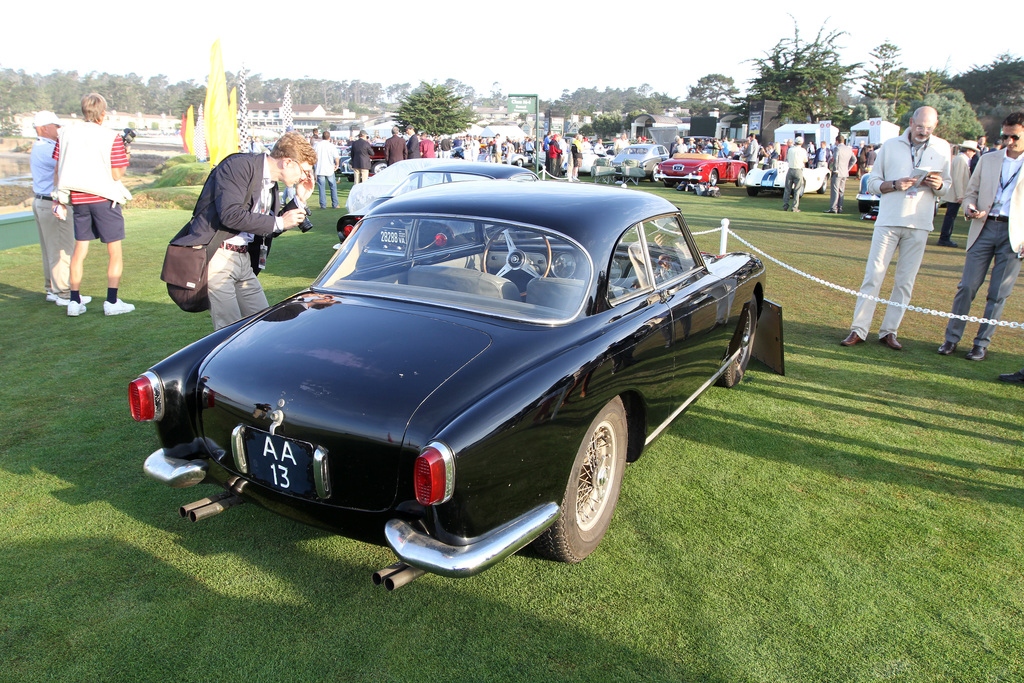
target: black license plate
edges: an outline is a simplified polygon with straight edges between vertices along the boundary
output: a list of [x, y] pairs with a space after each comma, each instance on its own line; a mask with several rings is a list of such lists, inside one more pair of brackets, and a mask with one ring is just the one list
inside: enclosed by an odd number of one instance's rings
[[313, 447], [310, 443], [275, 435], [249, 427], [245, 427], [245, 450], [251, 473], [253, 478], [276, 489], [295, 495], [308, 496], [316, 492], [312, 475]]

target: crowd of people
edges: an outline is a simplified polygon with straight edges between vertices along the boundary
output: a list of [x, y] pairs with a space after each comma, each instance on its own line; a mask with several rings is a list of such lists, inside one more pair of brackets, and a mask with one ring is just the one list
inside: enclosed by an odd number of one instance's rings
[[[946, 199], [947, 207], [938, 243], [951, 248], [952, 223], [961, 212], [970, 222], [964, 268], [951, 306], [953, 314], [966, 316], [985, 279], [989, 279], [984, 318], [998, 320], [1016, 281], [1024, 255], [1024, 180], [1019, 176], [1024, 160], [1024, 112], [1013, 113], [1003, 121], [1000, 141], [990, 149], [984, 137], [954, 147], [934, 134], [939, 119], [935, 109], [925, 106], [915, 111], [907, 130], [876, 148], [868, 143], [851, 148], [840, 135], [833, 145], [796, 139], [762, 146], [753, 134], [741, 143], [729, 139], [677, 137], [670, 146], [669, 155], [700, 153], [745, 160], [750, 169], [787, 162], [783, 209], [798, 212], [804, 169], [827, 166], [833, 173], [829, 213], [842, 214], [846, 179], [856, 163], [858, 176], [866, 175], [867, 192], [881, 197], [865, 271], [849, 334], [840, 344], [848, 348], [866, 341], [880, 289], [891, 261], [898, 256], [892, 293], [879, 332], [879, 342], [893, 350], [903, 349], [897, 335], [933, 225], [937, 200]], [[206, 248], [209, 309], [216, 330], [268, 306], [256, 275], [264, 268], [273, 237], [306, 222], [308, 200], [318, 184], [320, 208], [339, 207], [335, 177], [341, 154], [329, 131], [315, 131], [309, 139], [296, 132], [285, 132], [271, 150], [230, 155], [214, 168], [206, 182], [191, 219], [170, 244]], [[45, 296], [75, 318], [85, 313], [92, 298], [81, 293], [84, 264], [91, 241], [99, 239], [108, 251], [106, 316], [130, 313], [135, 307], [117, 297], [123, 268], [121, 243], [126, 235], [122, 207], [132, 196], [121, 181], [130, 163], [130, 153], [118, 131], [103, 127], [107, 102], [96, 92], [82, 98], [83, 124], [64, 128], [53, 112], [41, 111], [34, 117], [37, 139], [32, 148], [33, 210], [40, 234]], [[394, 126], [391, 137], [382, 141], [387, 165], [410, 159], [434, 157], [512, 163], [515, 155], [542, 155], [548, 175], [577, 183], [584, 154], [617, 154], [630, 143], [624, 132], [610, 141], [550, 133], [538, 141], [501, 136], [436, 136]], [[373, 144], [364, 130], [352, 142], [348, 150], [356, 182], [365, 182], [372, 166]], [[984, 361], [996, 326], [988, 322], [980, 324], [966, 359]], [[938, 354], [953, 355], [966, 330], [965, 321], [953, 318], [949, 322]], [[1024, 385], [1024, 369], [999, 376], [1002, 381]], [[286, 191], [282, 207], [277, 190], [282, 183]]]

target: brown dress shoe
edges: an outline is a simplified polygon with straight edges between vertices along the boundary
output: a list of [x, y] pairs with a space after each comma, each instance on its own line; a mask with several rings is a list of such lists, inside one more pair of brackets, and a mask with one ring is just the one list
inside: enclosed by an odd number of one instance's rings
[[891, 349], [896, 350], [902, 350], [902, 345], [898, 341], [894, 333], [891, 333], [879, 338], [879, 342], [887, 346]]
[[859, 343], [863, 343], [865, 339], [861, 337], [855, 332], [852, 330], [847, 338], [840, 342], [840, 345], [845, 346], [852, 346]]
[[974, 361], [981, 361], [985, 359], [987, 352], [986, 347], [982, 347], [974, 344], [971, 351], [966, 354], [966, 359]]
[[957, 343], [953, 342], [946, 341], [938, 348], [937, 353], [941, 355], [950, 355], [954, 353], [957, 347]]

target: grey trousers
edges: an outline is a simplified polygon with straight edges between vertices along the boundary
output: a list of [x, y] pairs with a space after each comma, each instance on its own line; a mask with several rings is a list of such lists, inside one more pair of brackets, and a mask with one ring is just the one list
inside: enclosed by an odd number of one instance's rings
[[[1011, 247], [1006, 223], [987, 220], [981, 232], [967, 253], [961, 279], [953, 301], [952, 313], [959, 315], [968, 315], [974, 299], [992, 265], [984, 315], [986, 319], [998, 320], [1002, 313], [1006, 300], [1010, 295], [1021, 268], [1021, 260], [1017, 258]], [[966, 320], [950, 319], [945, 332], [945, 341], [958, 344], [966, 328]], [[991, 324], [981, 324], [973, 343], [984, 348], [989, 345], [996, 326]]]
[[788, 209], [792, 199], [792, 208], [795, 210], [799, 209], [799, 204], [804, 182], [804, 170], [789, 168], [785, 181], [783, 200], [783, 209]]
[[830, 210], [837, 212], [842, 210], [848, 176], [840, 176], [837, 172], [831, 176], [830, 189], [830, 195], [831, 201], [830, 206]]

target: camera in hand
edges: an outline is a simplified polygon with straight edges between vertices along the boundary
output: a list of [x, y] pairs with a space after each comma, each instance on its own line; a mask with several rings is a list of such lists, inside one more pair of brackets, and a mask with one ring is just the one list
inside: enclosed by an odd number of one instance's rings
[[307, 232], [313, 228], [313, 226], [310, 220], [311, 210], [307, 207], [305, 210], [305, 216], [302, 222], [297, 226], [302, 233]]
[[126, 128], [122, 130], [121, 136], [122, 140], [125, 147], [126, 151], [130, 151], [130, 146], [131, 144], [137, 136], [135, 131], [130, 128]]

